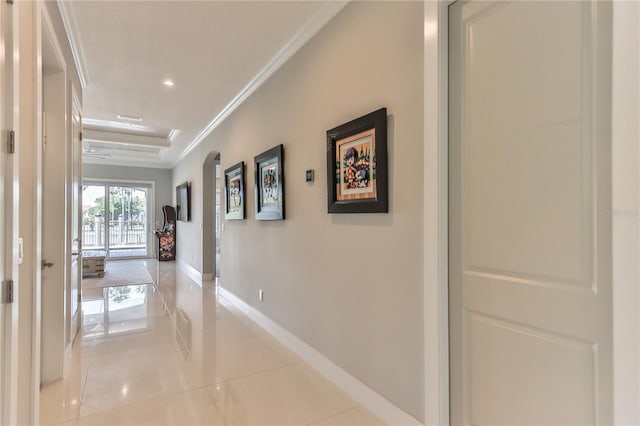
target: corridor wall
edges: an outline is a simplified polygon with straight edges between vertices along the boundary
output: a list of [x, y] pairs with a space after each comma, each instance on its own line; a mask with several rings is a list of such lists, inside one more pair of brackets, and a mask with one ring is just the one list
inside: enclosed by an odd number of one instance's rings
[[[179, 164], [173, 170], [173, 186], [188, 180], [192, 183], [192, 222], [178, 222], [178, 261], [202, 272], [202, 249], [201, 242], [202, 204], [202, 164], [211, 151], [220, 152], [222, 170], [242, 160], [246, 162], [247, 220], [226, 222], [221, 239], [221, 286], [255, 308], [415, 418], [424, 421], [423, 255], [423, 5], [419, 2], [352, 2], [321, 30]], [[327, 214], [325, 131], [382, 107], [388, 109], [389, 214]], [[253, 197], [254, 156], [280, 143], [284, 144], [286, 191], [286, 221], [256, 221]], [[305, 183], [306, 169], [315, 169], [316, 182]], [[264, 290], [264, 301], [258, 300], [258, 289]]]

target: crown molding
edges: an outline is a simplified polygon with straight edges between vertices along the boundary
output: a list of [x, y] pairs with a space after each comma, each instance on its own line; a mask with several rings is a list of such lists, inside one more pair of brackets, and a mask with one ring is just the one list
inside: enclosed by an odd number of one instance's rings
[[134, 160], [128, 159], [128, 160], [108, 158], [110, 159], [97, 159], [85, 156], [83, 156], [83, 164], [98, 165], [110, 166], [125, 167], [147, 168], [156, 169], [171, 169], [174, 167], [168, 163], [155, 161], [156, 160]]
[[79, 33], [77, 21], [75, 13], [73, 9], [72, 2], [68, 1], [57, 1], [58, 8], [60, 12], [73, 57], [82, 87], [85, 88], [91, 81], [87, 66], [85, 60], [85, 56], [79, 36], [78, 38]]
[[215, 129], [271, 76], [290, 58], [351, 1], [349, 0], [341, 0], [339, 1], [328, 1], [324, 3], [322, 8], [317, 11], [307, 22], [274, 56], [257, 74], [209, 123], [185, 148], [177, 157], [177, 158], [172, 164], [173, 168], [192, 151]]
[[142, 135], [134, 135], [123, 133], [89, 129], [83, 131], [83, 141], [89, 141], [114, 143], [165, 148], [169, 147], [170, 145], [168, 138], [164, 138]]

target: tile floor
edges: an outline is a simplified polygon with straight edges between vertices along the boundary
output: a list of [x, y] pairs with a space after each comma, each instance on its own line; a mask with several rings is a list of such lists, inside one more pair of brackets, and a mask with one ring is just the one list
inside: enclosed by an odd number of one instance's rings
[[67, 378], [41, 388], [40, 424], [94, 425], [383, 425], [381, 421], [355, 402], [222, 298], [216, 295], [214, 282], [196, 283], [169, 262], [144, 261], [154, 277], [155, 285], [125, 286], [85, 290], [83, 296], [83, 328], [73, 349]]

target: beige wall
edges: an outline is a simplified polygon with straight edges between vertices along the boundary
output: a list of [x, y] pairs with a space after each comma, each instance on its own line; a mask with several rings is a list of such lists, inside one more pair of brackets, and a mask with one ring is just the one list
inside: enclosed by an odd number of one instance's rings
[[[242, 160], [247, 164], [247, 221], [228, 221], [222, 237], [221, 285], [327, 356], [332, 361], [418, 419], [424, 419], [422, 219], [423, 215], [423, 4], [418, 2], [352, 2], [275, 74], [173, 171], [173, 185], [189, 179], [192, 183], [192, 223], [178, 222], [178, 259], [201, 271], [202, 165], [209, 151], [220, 151], [223, 169]], [[390, 214], [327, 215], [325, 130], [384, 106], [388, 108], [388, 134]], [[253, 156], [281, 142], [285, 146], [286, 221], [261, 222], [254, 220], [253, 185]], [[304, 181], [304, 170], [316, 170], [316, 181], [310, 185]], [[264, 302], [257, 301], [258, 289], [264, 289]]]

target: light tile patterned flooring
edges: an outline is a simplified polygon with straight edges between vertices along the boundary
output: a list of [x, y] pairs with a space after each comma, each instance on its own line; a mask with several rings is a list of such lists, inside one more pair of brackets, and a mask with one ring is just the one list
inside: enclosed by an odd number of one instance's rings
[[96, 425], [382, 425], [382, 422], [317, 373], [309, 366], [222, 298], [216, 295], [214, 282], [196, 283], [175, 267], [175, 263], [144, 260], [158, 284], [85, 290], [83, 296], [83, 328], [72, 352], [71, 366], [65, 379], [45, 386], [41, 391], [40, 424]]

